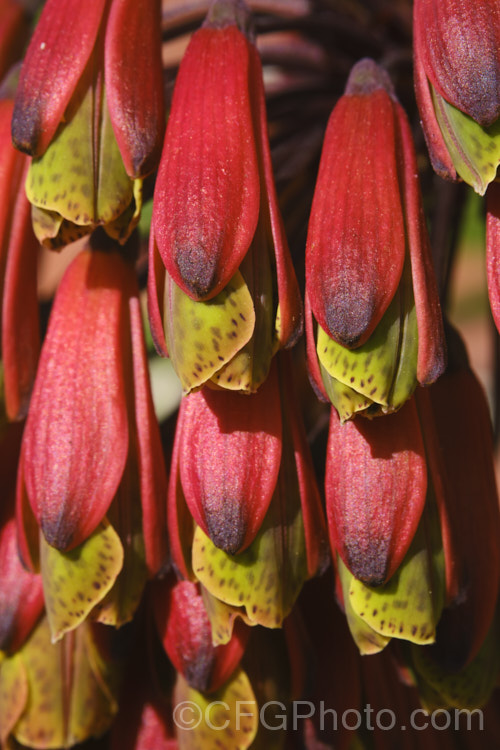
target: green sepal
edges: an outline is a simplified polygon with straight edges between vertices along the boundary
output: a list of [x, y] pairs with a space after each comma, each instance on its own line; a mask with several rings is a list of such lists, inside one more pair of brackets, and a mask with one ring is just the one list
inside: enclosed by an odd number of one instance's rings
[[[436, 626], [444, 604], [444, 584], [441, 573], [444, 569], [442, 557], [442, 550], [435, 539], [427, 541], [422, 522], [400, 567], [387, 583], [379, 587], [368, 586], [353, 577], [349, 589], [349, 600], [355, 613], [376, 632], [384, 636], [400, 639], [424, 645], [434, 642]], [[431, 534], [435, 533], [431, 526]]]
[[193, 570], [198, 579], [211, 594], [231, 606], [244, 608], [250, 625], [258, 624], [272, 628], [281, 627], [284, 619], [290, 612], [303, 585], [308, 578], [306, 545], [300, 502], [289, 495], [280, 502], [280, 495], [276, 491], [261, 527], [251, 546], [239, 554], [231, 555], [216, 547], [200, 528], [196, 529], [193, 542]]
[[103, 600], [114, 584], [122, 568], [124, 557], [123, 548], [117, 533], [107, 521], [103, 521], [86, 541], [74, 549], [66, 552], [60, 551], [48, 544], [40, 532], [40, 548], [41, 570], [47, 614], [53, 640], [55, 643], [85, 620], [96, 604]]
[[86, 623], [55, 644], [51, 643], [48, 621], [44, 618], [33, 632], [30, 638], [19, 652], [26, 670], [28, 685], [28, 700], [24, 711], [12, 731], [14, 738], [23, 745], [41, 750], [68, 747], [104, 733], [110, 726], [118, 708], [116, 696], [111, 699], [101, 686], [104, 675], [96, 675], [88, 658], [88, 639], [90, 634]]
[[352, 637], [362, 655], [369, 655], [379, 653], [387, 646], [392, 637], [383, 635], [376, 631], [361, 618], [355, 611], [351, 603], [351, 584], [354, 579], [353, 575], [345, 565], [340, 557], [337, 555], [337, 568], [343, 592], [344, 608], [347, 621]]
[[487, 703], [496, 684], [500, 665], [500, 643], [498, 637], [498, 618], [496, 618], [475, 658], [463, 669], [455, 673], [445, 669], [433, 659], [432, 649], [416, 646], [412, 646], [412, 657], [419, 691], [424, 708], [430, 712], [444, 708], [452, 708], [472, 710], [481, 708]]
[[187, 707], [187, 714], [173, 713], [177, 726], [177, 739], [180, 750], [211, 750], [217, 747], [226, 750], [245, 750], [253, 744], [258, 728], [258, 706], [248, 677], [242, 669], [238, 668], [224, 685], [214, 693], [204, 694], [190, 687], [182, 675], [178, 674], [173, 696], [173, 707]]
[[[211, 379], [217, 384], [217, 376], [222, 367], [231, 361], [250, 339], [254, 331], [255, 323], [255, 314], [251, 294], [239, 270], [222, 291], [211, 300], [203, 302], [193, 300], [186, 294], [166, 274], [165, 285], [165, 311], [164, 320], [167, 348], [176, 372], [186, 393], [202, 385]], [[245, 390], [247, 382], [244, 378], [242, 383], [235, 382], [237, 386]], [[223, 380], [227, 381], [227, 374]]]
[[[26, 182], [26, 194], [33, 207], [32, 217], [35, 234], [41, 243], [51, 248], [59, 248], [92, 231], [98, 226], [103, 226], [113, 238], [123, 242], [128, 238], [138, 222], [142, 203], [141, 180], [134, 182], [127, 175], [113, 130], [103, 90], [91, 84], [81, 98], [77, 95], [70, 106], [66, 121], [60, 125], [56, 135], [43, 155], [32, 160]], [[94, 133], [96, 111], [100, 111], [98, 135]]]
[[489, 184], [496, 178], [497, 170], [500, 160], [500, 118], [487, 128], [480, 125], [468, 115], [460, 111], [438, 94], [431, 84], [429, 83], [437, 121], [450, 156], [458, 175], [480, 195], [484, 195]]

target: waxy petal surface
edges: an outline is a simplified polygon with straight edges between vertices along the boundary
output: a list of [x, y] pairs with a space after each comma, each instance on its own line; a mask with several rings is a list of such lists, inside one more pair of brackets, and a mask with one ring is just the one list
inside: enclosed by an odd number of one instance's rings
[[423, 68], [434, 87], [446, 100], [484, 126], [490, 125], [500, 115], [500, 8], [497, 2], [491, 0], [476, 2], [469, 0], [414, 0], [414, 42], [419, 51]]
[[222, 29], [203, 28], [194, 34], [179, 69], [155, 191], [153, 217], [159, 251], [170, 276], [186, 293], [197, 299], [208, 299], [216, 295], [233, 276], [249, 247], [256, 229], [260, 200], [259, 176], [249, 93], [249, 44], [243, 34], [233, 25]]
[[400, 280], [405, 254], [404, 227], [395, 151], [395, 104], [385, 89], [379, 88], [366, 94], [346, 94], [340, 99], [331, 115], [325, 138], [310, 219], [306, 255], [306, 280], [308, 293], [314, 316], [329, 335], [344, 346], [355, 347], [366, 341], [380, 320], [394, 295]]
[[133, 271], [118, 254], [84, 251], [73, 262], [59, 287], [41, 357], [24, 438], [25, 479], [30, 503], [48, 542], [62, 550], [72, 549], [87, 538], [100, 522], [113, 498], [123, 473], [129, 446], [123, 366], [129, 346], [126, 340], [126, 290], [134, 280]]
[[105, 78], [107, 90], [107, 100], [114, 131], [127, 172], [131, 178], [143, 177], [155, 168], [160, 158], [164, 132], [163, 79], [161, 61], [161, 0], [113, 0], [106, 26], [105, 49]]
[[233, 554], [242, 551], [252, 542], [265, 516], [277, 482], [281, 456], [281, 412], [276, 370], [274, 368], [257, 393], [249, 396], [207, 389], [186, 396], [181, 405], [180, 426], [181, 432], [180, 463], [181, 479], [186, 501], [195, 520], [218, 547]]
[[16, 96], [12, 125], [12, 137], [16, 147], [34, 156], [39, 156], [45, 151], [63, 118], [67, 106], [92, 52], [100, 27], [107, 0], [96, 0], [91, 3], [82, 3], [78, 0], [48, 0], [34, 32], [24, 60]]
[[397, 413], [372, 420], [357, 420], [341, 424], [335, 409], [331, 409], [331, 416], [325, 484], [328, 520], [332, 547], [337, 551], [354, 575], [365, 582], [378, 585], [390, 579], [403, 560], [417, 528], [425, 501], [427, 486], [427, 474], [424, 450], [415, 403], [411, 400]]

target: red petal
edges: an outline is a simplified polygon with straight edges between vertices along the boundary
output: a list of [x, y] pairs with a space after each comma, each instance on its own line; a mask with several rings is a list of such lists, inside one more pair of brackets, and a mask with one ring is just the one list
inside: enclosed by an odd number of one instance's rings
[[167, 493], [167, 480], [159, 429], [152, 400], [139, 299], [135, 295], [129, 301], [132, 341], [134, 390], [135, 396], [135, 422], [137, 443], [144, 540], [147, 566], [151, 575], [157, 574], [166, 564], [167, 550], [165, 510]]
[[493, 317], [498, 330], [500, 331], [500, 183], [494, 182], [489, 185], [486, 195], [487, 201], [486, 246], [486, 258], [487, 268], [488, 290], [490, 305]]
[[1, 341], [6, 409], [9, 419], [14, 420], [25, 416], [34, 379], [40, 346], [36, 278], [38, 244], [31, 229], [31, 207], [25, 195], [24, 184], [29, 161], [12, 147], [10, 131], [13, 103], [3, 99], [0, 103], [0, 174], [4, 187], [9, 189], [5, 198], [0, 205], [0, 291], [2, 295], [1, 330]]
[[21, 450], [18, 466], [17, 477], [16, 502], [16, 516], [17, 538], [19, 555], [23, 565], [26, 569], [32, 572], [39, 572], [39, 528], [30, 504], [26, 489], [24, 477], [24, 451]]
[[471, 371], [462, 370], [448, 373], [431, 388], [418, 391], [418, 405], [424, 427], [428, 461], [439, 509], [445, 556], [447, 592], [453, 606], [445, 610], [438, 630], [439, 650], [444, 648], [451, 668], [459, 669], [472, 659], [478, 651], [489, 629], [494, 615], [500, 583], [500, 520], [493, 460], [493, 448], [488, 407], [482, 388]]
[[47, 0], [27, 51], [21, 72], [17, 91], [12, 124], [12, 137], [17, 148], [34, 156], [39, 156], [45, 151], [62, 119], [67, 106], [92, 52], [97, 36], [107, 0], [94, 0], [90, 3], [83, 3], [79, 0]]
[[[12, 214], [2, 307], [2, 357], [4, 369], [4, 382], [6, 409], [9, 420], [23, 419], [27, 413], [32, 389], [35, 378], [40, 348], [39, 317], [37, 293], [37, 266], [39, 245], [33, 232], [31, 221], [31, 206], [25, 195], [23, 179]], [[26, 163], [23, 178], [27, 175], [29, 165]]]
[[234, 275], [249, 247], [256, 228], [259, 211], [260, 189], [249, 89], [249, 44], [243, 34], [233, 25], [222, 29], [203, 28], [194, 34], [179, 69], [155, 191], [153, 215], [159, 251], [168, 272], [178, 286], [194, 298], [208, 299], [216, 295]]
[[212, 639], [212, 628], [197, 584], [187, 581], [174, 582], [172, 578], [156, 583], [154, 590], [154, 607], [156, 626], [166, 652], [177, 671], [182, 673], [191, 686], [202, 692], [212, 692], [224, 684], [238, 665], [244, 652], [250, 630], [241, 623], [235, 626], [231, 640], [223, 646], [214, 646]]
[[483, 2], [448, 0], [414, 0], [414, 26], [415, 46], [419, 51], [423, 68], [435, 88], [446, 100], [484, 126], [490, 125], [500, 116], [500, 73], [499, 60], [500, 38], [500, 9], [497, 2]]
[[280, 363], [280, 382], [282, 390], [282, 400], [284, 412], [284, 432], [291, 435], [293, 447], [300, 494], [308, 563], [308, 572], [311, 577], [323, 571], [329, 562], [329, 555], [326, 525], [310, 451], [308, 446], [303, 423], [297, 408], [298, 401], [291, 375], [293, 371], [291, 358], [282, 353]]
[[187, 504], [196, 522], [217, 546], [232, 554], [242, 551], [252, 542], [263, 521], [276, 485], [281, 457], [281, 440], [282, 428], [279, 390], [276, 368], [272, 367], [268, 378], [255, 394], [250, 395], [205, 389], [184, 397], [181, 406], [178, 429], [181, 429], [180, 464], [181, 478]]
[[388, 580], [399, 567], [413, 538], [424, 507], [427, 485], [427, 472], [420, 426], [414, 401], [410, 400], [396, 413], [371, 420], [359, 419], [341, 424], [336, 410], [332, 408], [328, 446], [326, 476], [326, 494], [327, 512], [332, 548], [338, 552], [355, 577], [371, 585], [379, 585]]
[[151, 333], [157, 351], [161, 356], [168, 357], [168, 353], [165, 338], [162, 315], [165, 279], [165, 270], [156, 244], [155, 237], [154, 222], [152, 221], [150, 228], [148, 273], [147, 292], [148, 316]]
[[428, 80], [422, 64], [418, 39], [415, 39], [414, 52], [414, 70], [415, 92], [425, 138], [433, 170], [444, 179], [457, 180], [457, 174], [452, 160], [449, 153], [436, 117]]
[[165, 126], [161, 53], [161, 0], [113, 0], [106, 28], [105, 47], [105, 78], [107, 102], [115, 134], [127, 173], [132, 177], [144, 177], [156, 167], [160, 158]]
[[400, 161], [403, 165], [401, 178], [407, 239], [411, 263], [412, 277], [418, 329], [418, 345], [417, 378], [420, 384], [425, 385], [432, 383], [443, 373], [446, 367], [446, 346], [440, 304], [420, 190], [416, 158], [410, 126], [402, 108], [396, 103], [396, 111], [402, 151]]
[[173, 565], [178, 575], [188, 580], [193, 577], [191, 566], [191, 551], [193, 538], [194, 522], [186, 503], [181, 483], [179, 458], [181, 442], [181, 429], [177, 428], [175, 436], [170, 471], [167, 504], [167, 525], [169, 537], [170, 549]]
[[308, 295], [306, 291], [305, 298], [305, 314], [306, 336], [307, 366], [309, 378], [313, 389], [319, 399], [328, 403], [329, 399], [324, 386], [321, 374], [316, 348], [316, 342], [314, 330], [314, 324], [311, 307]]
[[267, 126], [267, 121], [261, 62], [257, 50], [251, 45], [250, 55], [251, 93], [252, 91], [256, 139], [262, 173], [261, 182], [263, 192], [262, 205], [268, 215], [275, 253], [278, 294], [280, 309], [280, 332], [279, 339], [281, 347], [292, 347], [303, 332], [302, 303], [278, 204], [272, 165]]
[[403, 267], [405, 252], [405, 238], [396, 160], [394, 104], [386, 90], [379, 88], [366, 94], [350, 94], [342, 97], [332, 112], [326, 132], [309, 224], [306, 255], [306, 278], [307, 290], [314, 315], [324, 330], [342, 345], [352, 347], [364, 344], [380, 320], [397, 290]]
[[68, 268], [56, 295], [48, 331], [43, 347], [24, 437], [25, 476], [29, 499], [48, 542], [61, 549], [69, 549], [78, 545], [89, 536], [102, 519], [113, 498], [123, 473], [128, 451], [128, 427], [123, 367], [128, 358], [126, 299], [135, 280], [132, 270], [117, 253], [83, 251]]

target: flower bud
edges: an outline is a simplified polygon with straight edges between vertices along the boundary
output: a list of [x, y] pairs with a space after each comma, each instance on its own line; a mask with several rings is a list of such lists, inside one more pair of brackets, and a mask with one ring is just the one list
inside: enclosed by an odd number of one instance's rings
[[343, 422], [359, 411], [371, 415], [395, 411], [410, 397], [417, 384], [429, 384], [440, 375], [445, 365], [445, 351], [441, 315], [419, 187], [415, 155], [409, 123], [395, 96], [387, 74], [370, 60], [362, 60], [352, 70], [345, 93], [332, 112], [325, 138], [309, 226], [306, 255], [306, 307], [309, 367], [318, 390], [332, 400]]

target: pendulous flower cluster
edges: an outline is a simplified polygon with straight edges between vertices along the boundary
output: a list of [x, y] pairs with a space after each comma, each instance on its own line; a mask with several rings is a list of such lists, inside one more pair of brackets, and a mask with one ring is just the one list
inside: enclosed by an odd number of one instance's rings
[[[470, 185], [487, 200], [487, 270], [492, 313], [500, 331], [500, 190], [496, 180], [498, 161], [500, 4], [495, 0], [354, 1], [336, 6], [326, 0], [201, 0], [195, 4], [175, 0], [0, 0], [0, 179], [5, 190], [0, 215], [0, 748], [52, 750], [80, 745], [121, 750], [238, 750], [272, 748], [494, 747], [500, 743], [498, 719], [500, 552], [500, 518], [489, 407], [459, 334], [446, 319], [453, 247], [450, 208], [425, 216], [444, 189], [433, 177], [418, 129], [421, 117], [431, 165], [440, 177]], [[465, 733], [433, 719], [455, 709], [480, 712], [481, 727]], [[344, 721], [346, 714], [362, 715], [363, 704], [396, 717], [390, 740], [378, 720]], [[419, 712], [430, 719], [424, 726], [405, 725]], [[414, 56], [415, 91], [408, 61]]]

